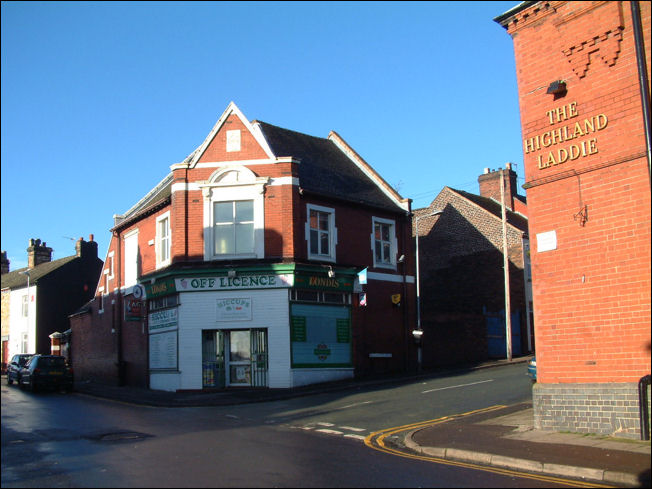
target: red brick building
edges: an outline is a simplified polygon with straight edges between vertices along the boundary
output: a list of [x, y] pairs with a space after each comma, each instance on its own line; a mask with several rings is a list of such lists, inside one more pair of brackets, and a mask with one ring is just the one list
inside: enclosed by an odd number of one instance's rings
[[[116, 217], [103, 274], [94, 300], [72, 317], [72, 337], [77, 377], [174, 391], [247, 386], [282, 388], [415, 367], [416, 355], [411, 333], [414, 323], [414, 282], [410, 201], [401, 197], [335, 132], [322, 139], [257, 121], [248, 121], [236, 105], [231, 102], [202, 144], [182, 162], [171, 165], [171, 172], [125, 214]], [[357, 279], [364, 270], [368, 281]]]
[[533, 390], [535, 425], [539, 428], [640, 436], [638, 381], [650, 373], [651, 226], [649, 133], [650, 2], [526, 1], [496, 18], [513, 38], [520, 105], [530, 233], [532, 241], [532, 269], [538, 381]]
[[[514, 357], [533, 351], [534, 343], [531, 315], [531, 282], [529, 278], [529, 242], [526, 198], [518, 193], [517, 175], [508, 162], [505, 169], [492, 170], [488, 168], [478, 177], [479, 195], [445, 186], [428, 207], [414, 210], [413, 232], [416, 236], [416, 221], [419, 220], [420, 288], [423, 335], [423, 363], [425, 368], [464, 363], [482, 362], [492, 358], [507, 358], [507, 346], [505, 313], [506, 305], [505, 296], [508, 288], [510, 297], [511, 339], [511, 352]], [[505, 240], [507, 244], [509, 287], [507, 287], [504, 273], [502, 205], [503, 195], [505, 204]], [[505, 184], [501, 191], [501, 178]], [[442, 213], [431, 216], [437, 210]]]

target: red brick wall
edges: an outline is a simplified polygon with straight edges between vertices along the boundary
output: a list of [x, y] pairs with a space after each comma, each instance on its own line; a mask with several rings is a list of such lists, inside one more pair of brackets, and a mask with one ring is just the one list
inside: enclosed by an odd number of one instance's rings
[[[650, 206], [650, 179], [645, 153], [644, 131], [631, 15], [629, 2], [539, 2], [515, 15], [507, 28], [514, 42], [522, 126], [530, 234], [532, 243], [532, 276], [539, 382], [544, 383], [578, 383], [633, 382], [650, 372]], [[556, 231], [557, 247], [553, 251], [537, 252], [537, 234]], [[650, 66], [650, 3], [640, 2], [646, 42], [648, 70]], [[567, 81], [567, 95], [557, 99], [546, 93], [549, 83], [558, 79]], [[571, 131], [577, 137], [543, 148], [543, 136], [549, 143], [552, 131]], [[584, 120], [598, 117], [604, 128], [588, 131]], [[573, 159], [557, 152], [561, 148], [581, 155]], [[574, 117], [558, 121], [556, 115], [558, 111]], [[576, 121], [583, 133], [577, 132]]]

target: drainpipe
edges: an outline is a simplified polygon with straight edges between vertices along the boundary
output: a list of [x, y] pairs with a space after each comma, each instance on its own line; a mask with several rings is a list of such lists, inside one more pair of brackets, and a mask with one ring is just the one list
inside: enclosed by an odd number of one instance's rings
[[120, 231], [114, 233], [117, 243], [117, 285], [116, 306], [113, 311], [114, 317], [114, 322], [116, 320], [117, 352], [118, 381], [120, 386], [125, 385], [125, 378], [122, 342], [122, 328], [123, 324], [122, 317], [122, 311], [123, 307], [122, 298], [122, 273], [121, 254], [122, 247]]
[[638, 383], [639, 399], [639, 411], [641, 435], [641, 439], [646, 441], [650, 439], [649, 411], [648, 406], [649, 400], [647, 394], [648, 386], [650, 386], [651, 380], [651, 375], [646, 375], [640, 379]]
[[651, 140], [649, 91], [643, 34], [642, 30], [639, 3], [638, 1], [631, 1], [630, 3], [635, 42], [640, 90], [646, 141], [648, 168], [650, 180], [652, 183], [652, 161], [651, 150], [652, 144]]

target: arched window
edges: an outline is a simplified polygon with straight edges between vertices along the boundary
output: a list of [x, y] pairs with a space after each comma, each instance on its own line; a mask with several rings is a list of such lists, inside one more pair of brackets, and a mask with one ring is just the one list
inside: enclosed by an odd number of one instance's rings
[[204, 198], [204, 250], [205, 260], [264, 258], [264, 187], [269, 178], [258, 178], [252, 171], [245, 167], [228, 167], [220, 169], [213, 173], [207, 182], [201, 185]]

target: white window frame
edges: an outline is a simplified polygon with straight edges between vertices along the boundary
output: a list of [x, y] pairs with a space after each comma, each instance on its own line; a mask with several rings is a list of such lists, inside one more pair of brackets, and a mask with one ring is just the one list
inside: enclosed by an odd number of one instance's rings
[[[124, 235], [124, 255], [125, 259], [124, 268], [124, 287], [129, 287], [138, 283], [138, 263], [139, 245], [138, 238], [139, 230], [135, 229]], [[135, 243], [135, 256], [131, 257], [128, 253], [132, 251], [127, 248], [128, 239], [130, 244]]]
[[[373, 262], [373, 266], [376, 268], [384, 268], [396, 270], [397, 265], [396, 261], [398, 244], [396, 234], [396, 224], [394, 220], [377, 217], [372, 217], [371, 247]], [[376, 244], [375, 233], [376, 224], [385, 225], [390, 226], [390, 237], [389, 241], [390, 247], [390, 251], [389, 255], [390, 261], [389, 263], [382, 261], [377, 261], [375, 247]]]
[[29, 294], [26, 294], [22, 296], [22, 317], [28, 317], [29, 315]]
[[[261, 259], [265, 257], [264, 240], [264, 227], [265, 223], [264, 206], [264, 188], [270, 179], [266, 177], [258, 177], [248, 168], [241, 166], [227, 166], [216, 170], [207, 182], [199, 185], [203, 192], [204, 261], [220, 260]], [[220, 202], [232, 202], [234, 201], [253, 201], [254, 215], [254, 245], [251, 253], [231, 254], [215, 254], [214, 215], [214, 204]]]
[[[171, 261], [172, 242], [171, 233], [171, 228], [170, 211], [167, 211], [156, 218], [156, 237], [155, 241], [156, 255], [156, 269], [170, 265]], [[161, 225], [165, 222], [167, 222], [166, 232], [167, 230], [167, 236], [163, 236]], [[167, 257], [163, 257], [164, 248], [167, 248]]]
[[100, 286], [98, 289], [99, 295], [99, 302], [98, 313], [103, 315], [104, 311], [104, 297], [105, 295], [104, 286]]
[[[335, 223], [335, 209], [312, 204], [307, 204], [307, 209], [305, 229], [305, 237], [307, 245], [308, 260], [314, 260], [332, 262], [336, 262], [337, 230]], [[328, 214], [329, 218], [328, 226], [329, 250], [329, 254], [313, 254], [311, 251], [311, 236], [310, 217], [312, 211]]]

